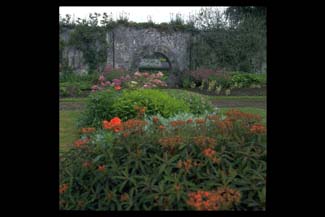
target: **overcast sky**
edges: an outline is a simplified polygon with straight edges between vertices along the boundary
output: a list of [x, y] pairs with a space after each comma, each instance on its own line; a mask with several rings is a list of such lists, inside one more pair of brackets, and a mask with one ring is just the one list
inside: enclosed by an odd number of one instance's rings
[[[96, 12], [101, 14], [102, 16], [105, 11], [108, 15], [112, 12], [114, 21], [116, 20], [121, 12], [125, 12], [127, 14], [130, 21], [139, 22], [148, 22], [148, 16], [151, 16], [152, 21], [156, 23], [167, 22], [171, 21], [170, 20], [172, 12], [174, 15], [178, 13], [183, 15], [183, 19], [187, 20], [190, 13], [193, 14], [199, 11], [201, 7], [142, 7], [138, 6], [126, 7], [115, 7], [111, 6], [109, 7], [60, 7], [59, 12], [62, 17], [65, 17], [66, 14], [71, 14], [69, 15], [75, 16], [75, 20], [78, 17], [82, 19], [87, 18], [88, 20], [89, 13], [93, 13]], [[216, 7], [222, 11], [227, 7]]]

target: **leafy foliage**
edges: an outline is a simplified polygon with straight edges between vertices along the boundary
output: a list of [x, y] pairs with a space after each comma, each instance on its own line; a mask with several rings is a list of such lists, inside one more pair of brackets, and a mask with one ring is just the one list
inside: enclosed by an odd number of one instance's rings
[[213, 106], [208, 98], [202, 95], [195, 93], [192, 92], [179, 90], [167, 89], [168, 90], [163, 90], [173, 97], [179, 100], [183, 100], [188, 103], [190, 108], [190, 112], [194, 114], [203, 114], [206, 112], [211, 112], [214, 110]]
[[144, 107], [145, 113], [146, 115], [150, 115], [159, 113], [165, 117], [171, 116], [181, 111], [187, 112], [190, 111], [189, 105], [182, 100], [178, 100], [159, 90], [148, 89], [132, 90], [125, 90], [117, 91], [112, 87], [110, 87], [104, 91], [100, 91], [90, 94], [86, 108], [81, 117], [78, 125], [83, 127], [88, 126], [100, 126], [103, 119], [110, 119], [114, 117], [119, 117], [123, 120], [134, 118], [137, 116], [137, 112], [134, 107], [136, 106], [140, 108]]
[[[99, 128], [95, 131], [81, 135], [81, 139], [76, 141], [69, 151], [63, 153], [60, 157], [60, 209], [67, 210], [191, 210], [265, 210], [266, 146], [265, 126], [259, 124], [260, 118], [256, 116], [236, 111], [228, 111], [225, 117], [214, 115], [209, 115], [199, 119], [181, 119], [159, 120], [163, 117], [149, 117], [146, 121], [132, 119], [121, 123], [121, 130], [116, 132]], [[163, 121], [166, 125], [161, 125]]]
[[141, 107], [145, 107], [145, 114], [150, 115], [156, 114], [158, 113], [165, 117], [169, 117], [182, 111], [185, 112], [189, 112], [190, 110], [188, 104], [182, 100], [176, 99], [163, 92], [159, 90], [149, 89], [141, 89], [135, 90], [125, 91], [118, 101], [113, 104], [113, 108], [114, 116], [118, 116], [123, 120], [131, 119], [136, 117], [136, 112], [134, 109], [135, 106]]

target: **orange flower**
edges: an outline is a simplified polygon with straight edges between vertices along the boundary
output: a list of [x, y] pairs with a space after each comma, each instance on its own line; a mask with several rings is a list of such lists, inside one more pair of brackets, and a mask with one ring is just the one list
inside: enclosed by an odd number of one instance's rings
[[115, 127], [114, 128], [114, 132], [116, 133], [122, 130], [122, 128], [118, 126], [117, 126]]
[[109, 121], [111, 122], [109, 122], [106, 120], [103, 121], [103, 128], [106, 129], [112, 129], [113, 127], [114, 132], [118, 132], [122, 130], [122, 125], [121, 127], [122, 122], [121, 119], [117, 118], [119, 117], [114, 117], [114, 118]]
[[117, 118], [119, 117], [113, 117], [115, 118], [111, 119], [110, 123], [113, 125], [120, 125], [122, 123], [121, 119]]
[[184, 168], [186, 172], [188, 172], [192, 166], [192, 160], [191, 159], [187, 159], [187, 160], [183, 162]]
[[204, 155], [213, 161], [213, 163], [220, 163], [220, 161], [216, 156], [216, 151], [210, 148], [206, 148], [208, 149], [203, 150], [202, 154], [203, 152], [203, 156]]
[[174, 127], [181, 126], [185, 125], [185, 121], [179, 120], [175, 121], [171, 121], [170, 124]]
[[216, 154], [216, 151], [210, 148], [205, 149], [203, 151], [203, 155], [204, 155], [210, 158]]
[[99, 171], [101, 172], [105, 171], [105, 166], [103, 165], [99, 165], [98, 168]]
[[157, 124], [159, 120], [157, 116], [155, 116], [153, 117], [153, 121], [156, 125]]
[[266, 128], [262, 125], [260, 124], [257, 124], [253, 125], [250, 129], [250, 131], [251, 133], [262, 134], [266, 132]]
[[125, 194], [122, 194], [120, 199], [123, 203], [123, 201], [128, 201], [129, 199], [129, 195], [127, 193], [123, 193]]
[[147, 110], [145, 109], [147, 108], [143, 107], [140, 109], [140, 113], [142, 114]]
[[77, 140], [74, 142], [74, 146], [77, 148], [80, 148], [85, 144], [87, 143], [91, 140], [88, 138], [84, 139], [81, 139]]
[[204, 124], [205, 122], [205, 120], [203, 119], [197, 119], [194, 121], [198, 124]]
[[127, 130], [132, 132], [136, 132], [141, 131], [144, 126], [147, 125], [147, 122], [142, 120], [132, 119], [130, 119], [128, 120], [122, 124], [123, 128], [123, 130]]
[[103, 122], [103, 128], [106, 129], [111, 129], [112, 127], [109, 121], [105, 120]]
[[216, 195], [218, 195], [220, 203], [222, 204], [222, 206], [226, 208], [231, 206], [232, 204], [236, 204], [240, 202], [241, 195], [239, 191], [237, 190], [226, 187], [221, 187], [223, 188], [219, 188], [216, 192]]
[[187, 122], [189, 124], [193, 122], [193, 120], [192, 119], [188, 119]]
[[67, 191], [68, 187], [68, 185], [66, 184], [62, 184], [64, 185], [61, 185], [59, 189], [59, 193], [62, 194]]
[[208, 137], [202, 136], [196, 136], [198, 137], [193, 137], [194, 141], [195, 144], [202, 148], [203, 147], [214, 147], [218, 144], [217, 143], [216, 139]]
[[165, 126], [161, 125], [159, 126], [159, 130], [161, 130], [161, 131], [165, 129]]
[[121, 86], [115, 86], [115, 90], [117, 90], [117, 91], [121, 89]]
[[196, 192], [192, 192], [188, 194], [188, 198], [187, 203], [188, 205], [193, 207], [197, 210], [208, 210], [210, 211], [219, 209], [219, 196], [213, 192], [198, 191]]

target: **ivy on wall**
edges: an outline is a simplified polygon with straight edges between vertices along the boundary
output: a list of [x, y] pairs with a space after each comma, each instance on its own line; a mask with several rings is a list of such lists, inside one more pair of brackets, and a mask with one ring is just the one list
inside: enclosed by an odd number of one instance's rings
[[95, 71], [106, 62], [107, 54], [107, 50], [108, 46], [106, 42], [106, 33], [104, 29], [97, 26], [77, 25], [71, 33], [67, 45], [75, 48], [82, 51], [84, 59], [86, 63], [89, 67], [89, 71]]

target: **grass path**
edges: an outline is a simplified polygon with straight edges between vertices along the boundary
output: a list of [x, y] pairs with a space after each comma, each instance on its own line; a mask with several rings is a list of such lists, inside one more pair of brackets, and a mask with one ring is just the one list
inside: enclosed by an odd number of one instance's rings
[[80, 113], [80, 111], [60, 111], [60, 132], [59, 130], [60, 136], [60, 150], [65, 150], [69, 144], [71, 144], [78, 138], [79, 134], [78, 135], [78, 130], [76, 127], [76, 121]]

